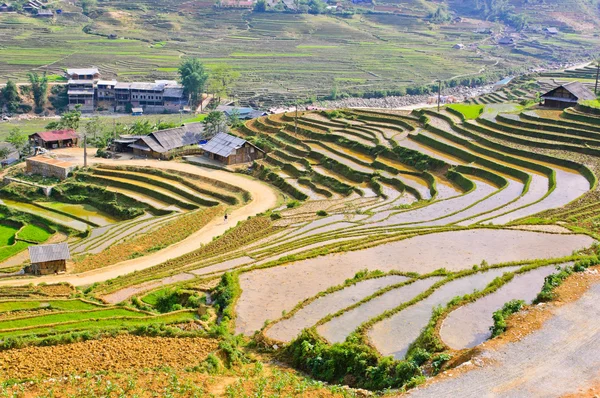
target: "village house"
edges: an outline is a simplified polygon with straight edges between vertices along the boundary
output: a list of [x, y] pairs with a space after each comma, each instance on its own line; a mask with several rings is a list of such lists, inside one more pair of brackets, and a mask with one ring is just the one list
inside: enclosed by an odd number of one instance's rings
[[26, 272], [36, 275], [45, 275], [66, 272], [66, 264], [70, 257], [69, 247], [67, 243], [58, 243], [60, 244], [35, 245], [28, 247], [31, 265], [26, 268]]
[[43, 8], [43, 4], [40, 2], [36, 0], [32, 0], [25, 3], [22, 7], [23, 11], [30, 13], [35, 13], [39, 10]]
[[47, 149], [55, 149], [59, 148], [77, 146], [79, 135], [73, 130], [57, 130], [55, 131], [40, 132], [29, 135], [29, 141], [32, 147], [41, 147]]
[[257, 159], [261, 159], [265, 156], [263, 151], [249, 142], [241, 138], [224, 133], [219, 133], [203, 146], [204, 154], [208, 158], [228, 165], [251, 162]]
[[68, 79], [68, 89], [69, 109], [72, 110], [79, 106], [82, 112], [90, 112], [94, 111], [96, 104], [95, 85], [99, 80], [100, 74], [97, 68], [86, 68], [82, 69], [67, 69], [66, 75]]
[[498, 44], [503, 45], [512, 45], [516, 44], [516, 42], [514, 38], [510, 37], [503, 37], [498, 40]]
[[74, 163], [56, 159], [46, 155], [41, 155], [39, 156], [31, 157], [26, 159], [26, 173], [40, 175], [46, 177], [53, 177], [64, 181], [75, 170], [76, 166]]
[[87, 69], [67, 69], [67, 75], [69, 82], [68, 90], [69, 104], [69, 109], [74, 109], [78, 104], [82, 112], [92, 112], [98, 108], [124, 112], [128, 107], [137, 108], [142, 108], [145, 113], [179, 112], [188, 105], [188, 100], [185, 94], [183, 86], [172, 80], [157, 80], [153, 82], [139, 82], [125, 83], [114, 80], [100, 80], [100, 74], [97, 68]]
[[553, 89], [541, 96], [541, 100], [543, 101], [542, 105], [546, 107], [563, 109], [574, 106], [580, 101], [596, 99], [596, 95], [581, 83], [582, 82], [574, 81], [573, 82], [567, 83]]
[[189, 123], [180, 127], [157, 131], [145, 136], [138, 137], [133, 143], [128, 145], [136, 156], [148, 158], [162, 159], [166, 160], [171, 158], [176, 154], [191, 154], [200, 152], [198, 145], [203, 138], [204, 130], [204, 123]]
[[0, 12], [9, 12], [13, 11], [13, 9], [10, 3], [0, 3]]
[[36, 17], [41, 18], [52, 18], [54, 17], [54, 13], [52, 10], [48, 10], [40, 9], [35, 15]]

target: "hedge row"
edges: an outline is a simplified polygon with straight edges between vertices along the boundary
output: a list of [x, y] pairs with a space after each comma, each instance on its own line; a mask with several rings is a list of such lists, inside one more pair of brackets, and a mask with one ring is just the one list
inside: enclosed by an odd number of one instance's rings
[[208, 200], [183, 190], [165, 182], [157, 180], [138, 174], [131, 174], [120, 172], [116, 170], [112, 170], [99, 168], [93, 171], [94, 174], [105, 176], [121, 178], [142, 182], [157, 186], [165, 189], [189, 200], [197, 204], [208, 207], [218, 206], [219, 202]]

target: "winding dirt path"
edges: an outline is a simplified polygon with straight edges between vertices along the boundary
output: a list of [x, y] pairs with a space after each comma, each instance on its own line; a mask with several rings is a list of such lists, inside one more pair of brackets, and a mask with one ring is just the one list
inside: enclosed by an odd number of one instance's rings
[[[248, 191], [252, 196], [252, 201], [246, 205], [228, 212], [228, 221], [224, 222], [222, 217], [218, 217], [201, 229], [182, 241], [149, 255], [121, 262], [107, 267], [76, 274], [50, 275], [36, 278], [0, 280], [0, 286], [19, 286], [31, 283], [53, 283], [66, 282], [79, 286], [100, 282], [133, 272], [149, 268], [197, 249], [202, 244], [208, 243], [239, 222], [274, 207], [277, 201], [277, 195], [273, 189], [261, 181], [239, 174], [204, 168], [192, 164], [154, 160], [111, 160], [88, 157], [88, 163], [141, 166], [181, 171], [207, 177], [241, 187]], [[54, 152], [60, 156], [74, 163], [83, 165], [83, 151], [79, 148], [71, 148]], [[93, 153], [92, 149], [87, 153]]]
[[[556, 309], [552, 318], [545, 322], [541, 328], [518, 341], [495, 349], [487, 349], [471, 362], [484, 362], [484, 366], [459, 374], [454, 378], [445, 378], [407, 394], [411, 397], [537, 397], [559, 397], [569, 394], [579, 395], [583, 389], [595, 385], [600, 378], [600, 309], [598, 302], [600, 298], [600, 283], [596, 282], [579, 300], [564, 305]], [[458, 369], [447, 371], [447, 375], [460, 372]]]

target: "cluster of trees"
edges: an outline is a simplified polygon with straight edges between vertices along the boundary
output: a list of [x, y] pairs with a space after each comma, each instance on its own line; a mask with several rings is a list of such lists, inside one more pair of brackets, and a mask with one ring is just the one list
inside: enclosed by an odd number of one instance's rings
[[45, 73], [42, 76], [37, 73], [29, 73], [28, 77], [30, 85], [21, 86], [20, 90], [13, 81], [9, 80], [5, 86], [0, 92], [0, 112], [5, 106], [8, 113], [26, 113], [31, 111], [32, 107], [22, 101], [21, 95], [26, 96], [32, 95], [35, 108], [34, 109], [36, 113], [42, 113], [46, 105], [48, 98], [48, 79]]
[[217, 111], [210, 112], [204, 120], [206, 136], [210, 138], [214, 136], [219, 133], [225, 133], [229, 132], [230, 128], [235, 128], [240, 127], [243, 123], [240, 119], [239, 113], [234, 109], [230, 115], [226, 116], [223, 112]]
[[222, 97], [226, 97], [230, 95], [230, 89], [233, 83], [240, 77], [240, 73], [234, 70], [230, 65], [224, 64], [219, 64], [214, 67], [210, 74], [202, 62], [197, 58], [188, 58], [181, 63], [178, 70], [181, 83], [184, 87], [186, 92], [189, 96], [192, 107], [197, 107], [200, 103], [202, 93], [206, 91], [213, 93], [215, 97], [220, 101]]

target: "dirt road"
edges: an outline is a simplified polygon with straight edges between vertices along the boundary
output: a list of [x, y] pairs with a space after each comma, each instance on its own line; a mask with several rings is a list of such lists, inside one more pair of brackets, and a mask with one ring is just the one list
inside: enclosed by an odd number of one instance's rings
[[508, 344], [496, 350], [487, 349], [477, 357], [485, 359], [486, 365], [451, 378], [444, 379], [407, 394], [412, 398], [429, 397], [559, 397], [569, 394], [578, 394], [597, 383], [600, 376], [600, 317], [600, 283], [596, 283], [578, 300], [558, 308], [554, 316], [545, 323], [541, 328], [517, 342]]
[[[146, 256], [125, 261], [103, 268], [77, 274], [53, 275], [45, 276], [32, 279], [10, 280], [0, 280], [0, 286], [13, 286], [44, 282], [49, 283], [67, 282], [77, 286], [88, 285], [96, 282], [100, 282], [122, 275], [154, 266], [197, 249], [202, 244], [208, 243], [231, 227], [235, 226], [238, 222], [265, 211], [275, 206], [277, 201], [277, 195], [271, 187], [264, 183], [240, 174], [236, 174], [218, 170], [203, 168], [192, 164], [154, 160], [111, 160], [88, 157], [88, 164], [101, 163], [117, 165], [148, 166], [155, 168], [176, 170], [211, 178], [241, 187], [249, 192], [252, 196], [253, 200], [244, 206], [228, 212], [228, 221], [224, 222], [222, 217], [215, 218], [206, 226], [182, 241], [159, 251]], [[57, 151], [56, 153], [74, 163], [83, 164], [83, 151], [79, 147]], [[94, 149], [87, 153], [95, 153]]]

